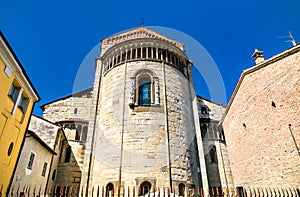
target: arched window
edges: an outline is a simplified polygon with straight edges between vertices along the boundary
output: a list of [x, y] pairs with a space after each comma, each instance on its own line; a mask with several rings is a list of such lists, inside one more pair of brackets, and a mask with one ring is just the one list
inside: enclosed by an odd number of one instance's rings
[[147, 69], [143, 69], [141, 70], [140, 70], [131, 77], [130, 82], [130, 89], [129, 106], [132, 110], [136, 106], [152, 106], [159, 105], [160, 103], [160, 96], [159, 79], [153, 71]]
[[80, 140], [80, 138], [82, 127], [81, 125], [78, 125], [76, 131], [75, 141], [76, 140]]
[[207, 135], [206, 137], [207, 133], [207, 125], [204, 123], [202, 123], [201, 126], [201, 133], [202, 139], [207, 138]]
[[83, 129], [81, 136], [81, 141], [86, 142], [87, 134], [88, 127], [86, 126], [84, 126]]
[[65, 163], [69, 163], [70, 162], [71, 154], [71, 148], [69, 145], [65, 150], [64, 164]]
[[144, 77], [140, 79], [138, 83], [139, 87], [138, 86], [139, 99], [138, 104], [141, 105], [151, 105], [151, 80], [148, 78]]
[[178, 187], [180, 188], [178, 188], [179, 190], [179, 196], [184, 196], [185, 190], [185, 185], [182, 183], [180, 183]]
[[151, 187], [151, 183], [147, 181], [144, 181], [140, 186], [140, 196], [143, 195], [151, 194], [150, 193]]
[[210, 154], [211, 163], [216, 163], [217, 164], [218, 163], [217, 156], [216, 148], [214, 145], [210, 150], [209, 154]]
[[106, 186], [106, 197], [113, 197], [114, 195], [114, 185], [112, 183], [108, 183]]

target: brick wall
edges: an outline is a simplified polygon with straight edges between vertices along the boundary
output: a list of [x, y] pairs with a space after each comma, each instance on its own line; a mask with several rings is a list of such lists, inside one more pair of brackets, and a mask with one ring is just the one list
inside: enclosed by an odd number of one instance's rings
[[[296, 46], [263, 62], [258, 65], [243, 72], [244, 78], [242, 76], [229, 105], [228, 111], [223, 123], [235, 186], [270, 187], [300, 187], [300, 157], [295, 146], [300, 144], [300, 72], [300, 46]], [[294, 136], [295, 142], [292, 136]]]

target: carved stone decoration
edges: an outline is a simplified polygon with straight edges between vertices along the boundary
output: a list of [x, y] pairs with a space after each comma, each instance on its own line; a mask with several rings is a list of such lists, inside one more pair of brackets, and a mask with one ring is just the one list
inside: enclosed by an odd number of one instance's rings
[[131, 78], [130, 83], [130, 89], [131, 87], [130, 94], [130, 98], [129, 105], [131, 109], [132, 107], [133, 109], [134, 105], [135, 100], [134, 102], [135, 94], [135, 78]]
[[155, 98], [155, 104], [158, 104], [156, 105], [160, 104], [160, 98], [159, 87], [159, 83], [158, 78], [154, 78], [154, 84]]

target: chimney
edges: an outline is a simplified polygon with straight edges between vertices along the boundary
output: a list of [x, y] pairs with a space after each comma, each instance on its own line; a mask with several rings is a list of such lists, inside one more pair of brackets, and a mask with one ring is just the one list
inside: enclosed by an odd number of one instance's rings
[[255, 61], [256, 64], [258, 64], [262, 62], [263, 60], [264, 62], [264, 59], [263, 52], [258, 50], [259, 49], [255, 49], [255, 50], [252, 56]]

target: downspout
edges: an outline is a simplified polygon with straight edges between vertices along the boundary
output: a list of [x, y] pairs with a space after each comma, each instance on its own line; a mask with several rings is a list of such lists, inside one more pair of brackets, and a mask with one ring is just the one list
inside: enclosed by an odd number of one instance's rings
[[171, 159], [170, 150], [169, 137], [169, 133], [168, 116], [167, 99], [166, 82], [165, 70], [165, 66], [164, 62], [162, 62], [163, 72], [164, 90], [164, 102], [165, 120], [165, 124], [166, 136], [167, 154], [168, 164], [167, 162], [168, 172], [169, 185], [170, 191], [174, 191], [172, 189], [172, 182], [171, 165]]
[[126, 91], [125, 93], [126, 87], [126, 77], [127, 63], [126, 61], [124, 68], [124, 82], [123, 99], [123, 106], [122, 115], [123, 113], [122, 120], [121, 142], [120, 159], [119, 171], [118, 188], [118, 197], [120, 197], [121, 185], [122, 166], [123, 156], [123, 147], [124, 139], [123, 141], [124, 137], [124, 125], [125, 117], [124, 119], [125, 113], [125, 97]]
[[[44, 195], [46, 196], [48, 187], [49, 181], [51, 174], [52, 167], [54, 156], [52, 153], [51, 161], [50, 163], [48, 175], [46, 184], [45, 189]], [[61, 131], [60, 129], [62, 128], [59, 128], [57, 133], [55, 142], [54, 146], [56, 145], [59, 138], [59, 132]]]
[[221, 154], [222, 165], [224, 173], [225, 181], [226, 185], [226, 189], [228, 189], [228, 183], [225, 167], [224, 160], [222, 151], [221, 147], [220, 138], [218, 141], [220, 154]]
[[[203, 148], [203, 144], [200, 127], [200, 121], [198, 115], [198, 109], [196, 96], [194, 92], [193, 90], [192, 92], [193, 84], [193, 79], [191, 71], [192, 63], [190, 62], [187, 66], [187, 79], [189, 83], [188, 86], [190, 94], [191, 108], [192, 111], [193, 125], [195, 132], [198, 150], [198, 154], [201, 174], [201, 178], [204, 195], [205, 196], [209, 196], [209, 187], [208, 183], [206, 166], [205, 165], [204, 153]], [[204, 164], [201, 165], [201, 160], [202, 162], [203, 160]]]
[[[94, 121], [92, 137], [91, 148], [90, 156], [89, 161], [88, 170], [87, 181], [87, 185], [87, 189], [90, 183], [90, 179], [91, 163], [93, 155], [94, 141], [95, 131], [96, 126], [97, 112], [99, 103], [100, 87], [102, 75], [102, 69], [103, 65], [101, 60], [100, 71], [100, 77], [98, 85], [97, 95], [94, 117]], [[87, 192], [86, 190], [86, 194], [87, 196]], [[81, 195], [83, 195], [82, 192]]]
[[33, 105], [29, 113], [29, 117], [28, 121], [24, 134], [20, 149], [18, 155], [14, 168], [12, 175], [10, 179], [10, 181], [6, 189], [6, 196], [9, 196], [9, 192], [11, 188], [11, 187], [14, 177], [16, 171], [17, 165], [19, 161], [21, 154], [25, 141], [26, 135], [31, 119], [32, 115], [31, 115], [35, 105], [35, 103], [33, 103]]

